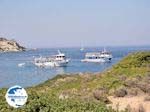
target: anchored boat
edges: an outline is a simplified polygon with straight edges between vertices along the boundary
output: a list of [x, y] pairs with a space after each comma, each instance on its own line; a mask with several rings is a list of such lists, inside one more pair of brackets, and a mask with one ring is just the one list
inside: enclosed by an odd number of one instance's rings
[[67, 59], [64, 53], [61, 53], [58, 49], [58, 53], [59, 54], [48, 57], [44, 57], [36, 58], [34, 59], [34, 63], [36, 66], [43, 67], [58, 67], [67, 66], [67, 65], [69, 61], [69, 59]]
[[110, 62], [112, 58], [112, 54], [109, 52], [105, 50], [107, 49], [102, 50], [104, 51], [98, 52], [90, 52], [85, 54], [85, 59], [81, 60], [83, 62], [94, 62], [98, 63], [103, 62]]
[[84, 47], [82, 47], [81, 46], [80, 51], [84, 51]]

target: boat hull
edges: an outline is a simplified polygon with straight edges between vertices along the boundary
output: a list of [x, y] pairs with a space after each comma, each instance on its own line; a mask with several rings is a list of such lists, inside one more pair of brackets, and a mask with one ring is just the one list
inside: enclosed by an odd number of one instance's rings
[[101, 58], [99, 59], [84, 59], [80, 61], [83, 62], [87, 62], [100, 63], [110, 62], [111, 60], [111, 58]]
[[67, 66], [67, 65], [69, 61], [70, 60], [63, 60], [65, 61], [61, 61], [49, 62], [42, 62], [44, 63], [40, 62], [38, 63], [35, 62], [34, 64], [39, 67], [62, 67]]

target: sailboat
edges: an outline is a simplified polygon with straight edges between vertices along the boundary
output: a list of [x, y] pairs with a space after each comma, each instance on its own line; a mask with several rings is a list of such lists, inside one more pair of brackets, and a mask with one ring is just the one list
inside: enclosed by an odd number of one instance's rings
[[81, 46], [80, 51], [84, 51], [84, 47], [82, 47]]

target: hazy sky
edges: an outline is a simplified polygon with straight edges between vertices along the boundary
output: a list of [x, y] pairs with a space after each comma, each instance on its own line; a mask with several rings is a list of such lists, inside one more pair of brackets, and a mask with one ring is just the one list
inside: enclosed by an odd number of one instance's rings
[[132, 45], [150, 45], [150, 0], [52, 0], [0, 0], [0, 37], [6, 37], [10, 39], [15, 39], [25, 46], [30, 47], [63, 47], [86, 46], [109, 46]]

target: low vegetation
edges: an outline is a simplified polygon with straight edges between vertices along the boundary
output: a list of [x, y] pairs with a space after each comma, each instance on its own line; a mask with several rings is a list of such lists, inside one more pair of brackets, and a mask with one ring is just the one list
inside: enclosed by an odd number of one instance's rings
[[[109, 101], [108, 96], [112, 95], [118, 97], [123, 97], [127, 95], [136, 95], [140, 93], [140, 92], [149, 93], [150, 95], [150, 88], [149, 83], [150, 85], [150, 52], [146, 51], [148, 52], [139, 52], [131, 54], [130, 54], [118, 63], [111, 68], [101, 73], [96, 74], [86, 73], [82, 74], [82, 73], [78, 74], [66, 75], [59, 75], [50, 80], [47, 81], [42, 84], [39, 85], [34, 87], [26, 88], [27, 91], [29, 96], [28, 101], [25, 106], [19, 109], [15, 109], [11, 107], [6, 103], [5, 98], [6, 89], [1, 89], [0, 92], [0, 112], [118, 112], [117, 108], [114, 110], [110, 107], [106, 106], [107, 104], [111, 104], [111, 101]], [[129, 111], [127, 109], [123, 111], [125, 112]], [[147, 97], [146, 100], [148, 99], [150, 97]]]

